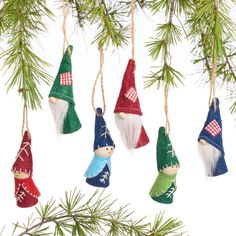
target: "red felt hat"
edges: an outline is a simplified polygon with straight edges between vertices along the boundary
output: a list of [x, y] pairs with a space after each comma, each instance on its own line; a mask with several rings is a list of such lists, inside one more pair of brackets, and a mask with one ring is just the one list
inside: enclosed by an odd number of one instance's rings
[[115, 108], [114, 113], [118, 113], [121, 112], [142, 115], [142, 111], [141, 110], [137, 92], [136, 90], [135, 81], [134, 71], [135, 69], [135, 61], [131, 59], [129, 59], [128, 64], [126, 70], [124, 74], [121, 88], [120, 92]]
[[12, 167], [12, 171], [14, 172], [17, 171], [26, 173], [32, 175], [32, 169], [33, 165], [32, 161], [31, 144], [31, 139], [28, 132], [26, 131], [25, 131], [21, 144], [20, 148], [17, 154], [16, 159]]

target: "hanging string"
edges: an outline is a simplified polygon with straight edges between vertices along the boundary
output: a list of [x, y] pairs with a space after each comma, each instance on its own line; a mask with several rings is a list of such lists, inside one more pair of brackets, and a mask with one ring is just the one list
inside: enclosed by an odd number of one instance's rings
[[[213, 37], [212, 44], [212, 65], [210, 79], [210, 92], [209, 101], [208, 104], [210, 108], [211, 103], [212, 98], [213, 100], [214, 112], [216, 112], [216, 87], [217, 69], [217, 62], [216, 47], [214, 38]], [[218, 9], [219, 5], [219, 1], [218, 0], [214, 0], [214, 8], [217, 9]]]
[[102, 48], [99, 49], [100, 55], [100, 67], [95, 80], [94, 83], [92, 91], [92, 106], [95, 112], [96, 112], [95, 99], [96, 86], [99, 79], [100, 79], [101, 92], [102, 96], [103, 109], [103, 113], [102, 115], [106, 114], [105, 113], [106, 108], [105, 97], [104, 87], [103, 80], [103, 73], [104, 57], [104, 53]]
[[24, 100], [23, 111], [22, 127], [21, 132], [23, 137], [24, 135], [25, 128], [28, 132], [29, 138], [30, 136], [30, 132], [28, 122], [28, 109], [25, 97], [26, 96], [25, 93], [29, 90], [25, 89], [19, 89], [18, 91], [23, 93]]
[[69, 47], [69, 42], [67, 36], [67, 31], [66, 27], [67, 19], [69, 14], [70, 6], [69, 2], [64, 2], [63, 7], [63, 18], [64, 16], [63, 20], [62, 29], [64, 37], [63, 44], [63, 56], [66, 48], [67, 48], [69, 56], [70, 54], [71, 56], [71, 51]]
[[165, 115], [166, 119], [165, 130], [165, 134], [168, 136], [170, 132], [170, 124], [169, 119], [168, 104], [168, 86], [169, 85], [165, 84], [164, 91], [164, 100], [165, 98], [164, 105]]
[[217, 63], [215, 47], [215, 43], [213, 41], [212, 48], [212, 52], [213, 50], [212, 57], [212, 65], [210, 79], [210, 92], [209, 101], [208, 103], [209, 107], [210, 107], [212, 99], [213, 99], [214, 111], [215, 113], [216, 111], [216, 85], [217, 69]]
[[134, 27], [134, 20], [135, 4], [135, 0], [131, 0], [131, 36], [132, 52], [132, 59], [134, 60], [135, 47], [134, 44], [135, 46], [134, 41], [135, 36]]

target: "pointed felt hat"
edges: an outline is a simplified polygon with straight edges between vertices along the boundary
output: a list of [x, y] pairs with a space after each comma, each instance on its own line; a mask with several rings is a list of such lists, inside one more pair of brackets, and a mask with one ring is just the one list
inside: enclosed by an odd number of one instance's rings
[[128, 62], [128, 64], [124, 74], [120, 92], [117, 101], [114, 111], [114, 113], [118, 113], [121, 112], [142, 115], [142, 111], [141, 110], [135, 83], [135, 77], [134, 73], [135, 69], [135, 61], [131, 59]]
[[110, 133], [106, 126], [106, 123], [103, 117], [102, 110], [101, 108], [97, 108], [96, 110], [95, 125], [95, 131], [94, 148], [93, 146], [94, 150], [95, 150], [102, 147], [109, 146], [114, 146], [115, 148], [115, 145], [110, 135]]
[[72, 68], [71, 57], [73, 49], [73, 45], [70, 45], [65, 52], [63, 57], [56, 77], [54, 81], [53, 85], [49, 94], [49, 97], [53, 97], [67, 101], [69, 105], [68, 111], [64, 121], [63, 133], [66, 134], [74, 132], [80, 129], [81, 128], [81, 124], [74, 107], [75, 105], [73, 94], [72, 73]]
[[216, 98], [216, 111], [214, 111], [214, 101], [212, 101], [203, 129], [202, 129], [198, 138], [198, 142], [201, 139], [205, 140], [208, 143], [212, 145], [217, 149], [219, 150], [221, 154], [219, 158], [215, 168], [213, 172], [213, 176], [217, 176], [225, 173], [228, 171], [225, 160], [224, 156], [225, 154], [223, 145], [222, 132], [222, 124], [220, 111], [219, 106], [219, 100], [220, 99]]
[[16, 159], [12, 167], [12, 171], [14, 172], [19, 171], [19, 172], [23, 172], [30, 175], [31, 177], [33, 170], [32, 154], [31, 149], [31, 139], [29, 135], [28, 131], [25, 131], [21, 144], [20, 148], [17, 154]]
[[166, 132], [164, 127], [160, 127], [159, 129], [157, 143], [156, 155], [157, 161], [157, 165], [158, 171], [160, 171], [170, 166], [179, 166], [179, 161], [172, 146], [172, 144], [170, 140], [168, 135], [166, 135]]
[[69, 103], [74, 104], [73, 90], [72, 83], [72, 68], [71, 57], [73, 49], [73, 47], [71, 44], [69, 47], [69, 50], [67, 49], [64, 54], [62, 59], [60, 65], [57, 75], [54, 81], [53, 85], [49, 94], [49, 97], [53, 97], [68, 101]]

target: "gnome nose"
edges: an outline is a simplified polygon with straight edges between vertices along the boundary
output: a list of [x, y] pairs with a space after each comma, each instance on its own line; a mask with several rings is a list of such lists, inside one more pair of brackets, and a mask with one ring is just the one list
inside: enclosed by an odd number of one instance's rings
[[121, 112], [118, 113], [118, 114], [121, 119], [125, 119], [127, 117], [127, 113]]

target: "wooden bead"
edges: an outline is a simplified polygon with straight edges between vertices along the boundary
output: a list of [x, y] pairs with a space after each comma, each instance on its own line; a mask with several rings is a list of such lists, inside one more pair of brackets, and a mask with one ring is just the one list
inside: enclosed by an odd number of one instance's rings
[[49, 97], [49, 99], [50, 103], [55, 104], [57, 102], [57, 98], [53, 97]]
[[203, 139], [201, 139], [199, 140], [200, 144], [205, 145], [208, 143]]
[[124, 119], [129, 115], [127, 113], [121, 112], [119, 113], [118, 114], [118, 115], [120, 119]]
[[16, 179], [26, 179], [30, 177], [30, 174], [24, 172], [16, 171], [14, 172], [13, 173]]

